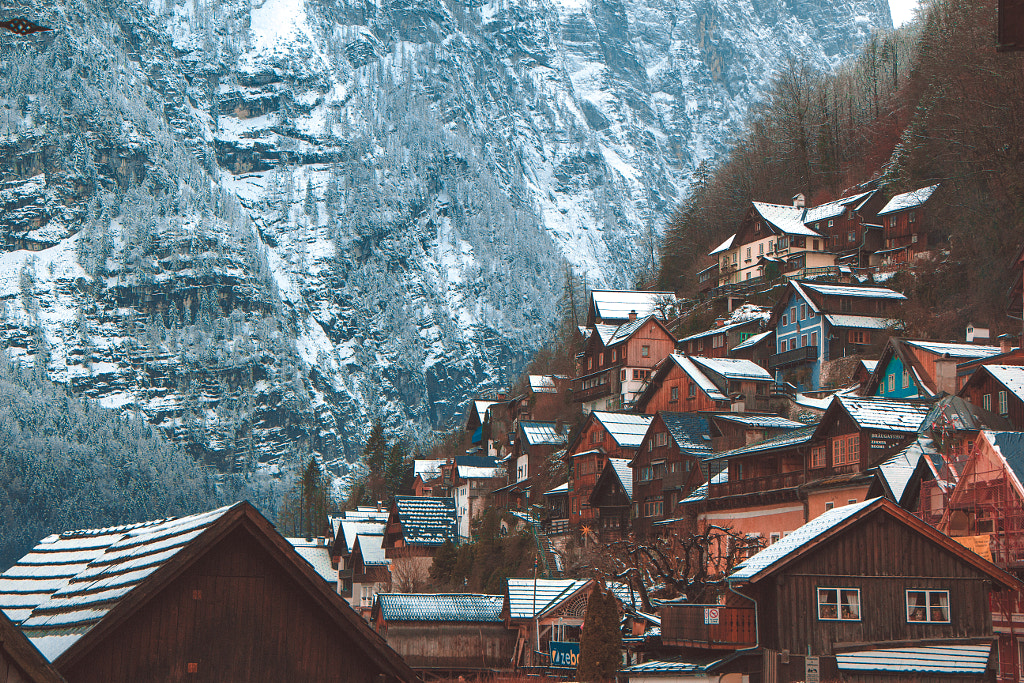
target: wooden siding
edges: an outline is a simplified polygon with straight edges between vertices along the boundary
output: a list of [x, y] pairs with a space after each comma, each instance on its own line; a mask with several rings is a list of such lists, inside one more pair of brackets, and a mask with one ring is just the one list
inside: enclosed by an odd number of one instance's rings
[[[675, 504], [704, 481], [698, 458], [681, 452], [677, 445], [669, 434], [666, 446], [648, 447], [656, 434], [669, 432], [660, 416], [655, 416], [631, 464], [633, 483], [634, 514], [631, 524], [634, 534], [641, 539], [651, 536], [652, 522], [676, 516]], [[650, 498], [660, 496], [663, 500], [663, 515], [648, 517], [644, 516], [644, 503]], [[642, 469], [657, 460], [664, 461], [663, 471], [650, 480], [641, 481]], [[673, 464], [677, 467], [677, 471], [672, 471]]]
[[400, 654], [412, 668], [469, 670], [478, 669], [507, 668], [513, 656], [516, 642], [516, 632], [507, 628], [503, 622], [494, 623], [446, 622], [388, 622], [386, 632], [387, 643]]
[[239, 528], [140, 608], [64, 674], [69, 683], [99, 683], [149, 681], [230, 683], [256, 681], [362, 681], [376, 683], [378, 672], [369, 653], [359, 650], [322, 607], [281, 568], [275, 560], [244, 531]]
[[[876, 514], [836, 536], [792, 564], [756, 585], [762, 646], [804, 653], [809, 645], [814, 654], [834, 654], [836, 646], [935, 639], [988, 637], [993, 633], [988, 604], [988, 576], [922, 535], [884, 515]], [[949, 590], [951, 623], [907, 623], [905, 591], [915, 589]], [[825, 621], [817, 619], [817, 588], [859, 588], [861, 612], [861, 621]]]
[[[653, 415], [660, 411], [679, 412], [687, 412], [728, 410], [728, 401], [715, 401], [702, 391], [674, 361], [668, 360], [671, 366], [643, 406], [639, 406], [644, 414]], [[676, 387], [678, 391], [678, 400], [672, 400], [672, 387]], [[690, 385], [694, 385], [694, 397], [689, 396]]]
[[964, 398], [977, 407], [984, 408], [984, 395], [991, 395], [991, 402], [990, 411], [999, 415], [999, 391], [1007, 391], [1008, 414], [1006, 416], [1016, 430], [1024, 430], [1024, 402], [987, 372], [981, 371], [975, 374], [959, 394]]

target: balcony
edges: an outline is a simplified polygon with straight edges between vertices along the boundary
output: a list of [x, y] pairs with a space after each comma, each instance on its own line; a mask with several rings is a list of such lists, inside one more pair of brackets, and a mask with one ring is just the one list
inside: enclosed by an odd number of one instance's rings
[[804, 346], [795, 349], [770, 356], [768, 362], [769, 369], [773, 370], [777, 368], [817, 360], [818, 356], [818, 346]]
[[805, 473], [801, 471], [795, 471], [770, 476], [736, 480], [723, 483], [709, 484], [709, 498], [748, 494], [795, 487], [805, 483]]
[[604, 371], [603, 376], [598, 374], [587, 376], [586, 380], [590, 380], [599, 378], [606, 380], [602, 383], [585, 389], [583, 387], [585, 379], [580, 378], [574, 381], [573, 392], [573, 397], [576, 402], [586, 402], [611, 395], [613, 386], [612, 387], [611, 376], [608, 371]]
[[662, 618], [662, 641], [664, 645], [674, 647], [688, 647], [714, 649], [737, 649], [747, 647], [753, 647], [756, 643], [755, 620], [755, 610], [751, 607], [726, 607], [718, 605], [673, 605], [663, 605]]

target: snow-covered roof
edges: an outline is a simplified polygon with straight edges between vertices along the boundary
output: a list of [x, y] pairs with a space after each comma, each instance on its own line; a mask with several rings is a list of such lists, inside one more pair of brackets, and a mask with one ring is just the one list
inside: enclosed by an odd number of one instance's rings
[[666, 676], [674, 678], [687, 674], [699, 675], [704, 674], [722, 660], [717, 657], [710, 661], [703, 659], [694, 662], [694, 657], [681, 655], [657, 660], [651, 660], [624, 668], [620, 671], [621, 675], [628, 677], [642, 678]]
[[12, 621], [19, 622], [23, 632], [51, 662], [88, 632], [128, 594], [235, 506], [230, 506], [200, 514], [108, 528], [65, 532], [45, 538], [12, 567], [0, 576], [0, 606]]
[[903, 675], [909, 678], [916, 674], [922, 673], [933, 674], [982, 676], [986, 672], [991, 655], [992, 642], [977, 644], [959, 645], [949, 644], [867, 650], [837, 653], [836, 658], [837, 668], [841, 671], [864, 672], [884, 672]]
[[877, 466], [879, 475], [893, 497], [894, 502], [901, 505], [910, 482], [920, 463], [921, 457], [928, 457], [925, 451], [935, 452], [930, 439], [918, 439], [909, 446]]
[[729, 380], [750, 380], [773, 381], [773, 377], [767, 370], [747, 359], [735, 358], [709, 358], [698, 356], [690, 356], [691, 360], [704, 369], [709, 370]]
[[922, 349], [930, 353], [941, 356], [947, 354], [954, 358], [968, 358], [972, 359], [989, 357], [1001, 353], [1000, 347], [996, 346], [980, 345], [961, 343], [952, 343], [921, 340], [902, 340], [904, 344]]
[[894, 329], [900, 325], [899, 321], [895, 319], [881, 317], [845, 314], [825, 314], [825, 318], [833, 327], [848, 328], [873, 329]]
[[987, 365], [984, 366], [989, 373], [1012, 393], [1023, 401], [1024, 399], [1024, 366], [998, 365]]
[[891, 289], [883, 287], [861, 287], [857, 286], [824, 284], [804, 281], [800, 283], [802, 287], [826, 296], [842, 296], [868, 298], [902, 300], [907, 299], [904, 295]]
[[716, 453], [710, 459], [718, 460], [768, 451], [790, 448], [811, 441], [818, 425], [810, 425], [798, 428], [783, 434], [765, 439], [755, 443]]
[[630, 336], [643, 327], [648, 320], [657, 316], [646, 315], [635, 320], [623, 323], [619, 325], [597, 324], [594, 327], [595, 332], [598, 334], [604, 346], [611, 346], [627, 340]]
[[592, 415], [602, 424], [619, 446], [629, 448], [638, 448], [653, 418], [649, 415], [593, 411]]
[[756, 345], [774, 332], [773, 330], [768, 330], [768, 331], [750, 336], [745, 340], [733, 347], [731, 350], [733, 352], [750, 348]]
[[661, 411], [659, 415], [677, 446], [682, 452], [701, 457], [705, 457], [711, 453], [710, 440], [710, 433], [707, 418], [699, 414]]
[[804, 208], [787, 205], [781, 205], [758, 202], [753, 202], [754, 207], [758, 214], [773, 226], [785, 234], [821, 237], [819, 233], [805, 225], [803, 221]]
[[501, 471], [501, 467], [480, 467], [464, 465], [457, 465], [456, 467], [459, 477], [463, 479], [486, 479], [493, 478], [499, 475]]
[[388, 566], [391, 562], [386, 556], [386, 552], [383, 546], [383, 534], [374, 534], [362, 533], [358, 535], [357, 540], [362, 561], [365, 566]]
[[803, 219], [805, 224], [810, 224], [819, 221], [837, 217], [843, 214], [847, 207], [858, 204], [872, 193], [870, 191], [845, 197], [813, 207], [807, 209]]
[[352, 552], [357, 536], [361, 534], [383, 534], [386, 524], [386, 516], [383, 521], [377, 522], [362, 520], [356, 520], [342, 519], [340, 527], [340, 533], [344, 540], [348, 554]]
[[798, 428], [808, 426], [804, 423], [795, 421], [777, 415], [771, 414], [729, 413], [717, 413], [714, 417], [718, 420], [723, 420], [740, 424], [756, 428]]
[[833, 508], [795, 530], [740, 564], [728, 578], [729, 582], [736, 582], [748, 580], [783, 560], [862, 510], [878, 501], [878, 497], [859, 503]]
[[709, 482], [706, 482], [696, 488], [685, 498], [680, 500], [679, 504], [685, 504], [699, 502], [706, 500], [709, 494], [709, 485], [714, 484], [719, 484], [728, 483], [729, 479], [728, 474], [728, 468], [711, 478]]
[[604, 290], [592, 290], [591, 295], [596, 316], [603, 320], [624, 320], [628, 319], [630, 312], [635, 311], [638, 317], [645, 317], [656, 313], [655, 307], [658, 301], [666, 297], [675, 299], [674, 293], [669, 291]]
[[367, 521], [386, 522], [388, 515], [388, 510], [385, 508], [381, 509], [374, 506], [357, 506], [357, 508], [346, 510], [341, 513], [343, 519], [350, 520]]
[[523, 432], [525, 441], [531, 445], [562, 445], [567, 443], [567, 434], [557, 432], [557, 423], [553, 422], [519, 421], [519, 424]]
[[531, 391], [534, 393], [558, 393], [556, 382], [556, 376], [550, 375], [528, 375]]
[[418, 475], [425, 479], [437, 476], [441, 473], [441, 467], [446, 461], [442, 459], [434, 459], [424, 460], [418, 459], [413, 461], [414, 465], [414, 475]]
[[864, 367], [867, 371], [873, 373], [879, 361], [875, 360], [861, 359], [860, 362]]
[[678, 340], [680, 343], [707, 337], [726, 332], [731, 329], [750, 324], [755, 319], [749, 319], [738, 322], [733, 322], [714, 328], [697, 333]]
[[681, 354], [673, 353], [669, 356], [710, 399], [720, 401], [729, 401], [728, 397], [724, 394], [712, 380], [705, 375], [701, 368], [694, 363], [690, 358]]
[[313, 568], [327, 582], [333, 583], [337, 581], [337, 572], [331, 565], [330, 548], [315, 539], [309, 540], [302, 538], [285, 538], [296, 550]]
[[551, 579], [507, 578], [507, 585], [510, 619], [531, 619], [551, 609], [586, 586], [591, 581], [587, 579]]
[[406, 545], [441, 545], [447, 540], [455, 540], [457, 536], [457, 522], [455, 501], [451, 497], [397, 496], [395, 502], [398, 520], [401, 524], [403, 538]]
[[568, 483], [566, 482], [548, 491], [544, 492], [543, 496], [544, 495], [559, 495], [568, 493]]
[[708, 255], [714, 255], [727, 250], [731, 249], [736, 236], [735, 234], [729, 236], [726, 240], [717, 247], [711, 251], [710, 251]]
[[469, 594], [423, 594], [379, 593], [377, 597], [380, 611], [386, 621], [447, 622], [502, 622], [501, 614], [504, 600], [502, 595]]
[[894, 399], [879, 397], [863, 397], [847, 395], [840, 395], [837, 399], [857, 424], [862, 428], [896, 431], [916, 432], [922, 424], [932, 407], [931, 402], [914, 399]]
[[939, 184], [934, 185], [895, 195], [877, 214], [880, 216], [904, 210], [915, 208], [923, 204], [929, 199], [939, 186]]
[[629, 466], [630, 459], [610, 458], [607, 461], [608, 465], [612, 468], [628, 498], [632, 501], [632, 472]]

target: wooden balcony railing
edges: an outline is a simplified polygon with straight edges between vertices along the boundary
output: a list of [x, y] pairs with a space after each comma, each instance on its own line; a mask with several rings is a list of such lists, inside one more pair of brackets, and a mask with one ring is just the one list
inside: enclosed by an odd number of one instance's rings
[[795, 487], [805, 483], [805, 474], [802, 470], [769, 476], [744, 479], [709, 485], [709, 497], [715, 497], [738, 495]]
[[573, 385], [573, 397], [576, 402], [585, 402], [610, 395], [612, 392], [612, 386], [611, 377], [606, 373], [604, 379], [607, 379], [604, 383], [584, 389], [583, 384], [584, 380], [574, 380]]
[[755, 619], [755, 610], [751, 607], [726, 607], [718, 605], [679, 605], [673, 604], [662, 606], [662, 641], [664, 645], [672, 647], [695, 647], [713, 649], [735, 649], [754, 646], [756, 642]]
[[816, 360], [818, 356], [818, 347], [809, 345], [769, 356], [768, 366], [770, 370], [778, 367]]

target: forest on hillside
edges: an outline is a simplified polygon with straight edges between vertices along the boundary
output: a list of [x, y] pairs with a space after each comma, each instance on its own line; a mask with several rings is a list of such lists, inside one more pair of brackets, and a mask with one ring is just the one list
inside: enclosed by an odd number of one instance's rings
[[940, 182], [943, 188], [928, 206], [947, 245], [932, 260], [916, 267], [915, 276], [900, 283], [910, 300], [903, 310], [910, 334], [942, 339], [971, 321], [990, 325], [997, 333], [1020, 326], [1007, 316], [1008, 293], [1014, 276], [1011, 265], [1024, 233], [1024, 54], [996, 51], [996, 1], [934, 0], [923, 4], [918, 19], [895, 32], [877, 34], [854, 61], [834, 73], [817, 73], [796, 62], [779, 74], [761, 112], [749, 122], [747, 134], [719, 165], [702, 167], [695, 176], [689, 194], [666, 229], [656, 286], [686, 295], [695, 292], [695, 273], [707, 265], [705, 254], [734, 232], [752, 200], [788, 204], [795, 193], [804, 192], [810, 206], [840, 197], [870, 181], [881, 187], [887, 196]]

